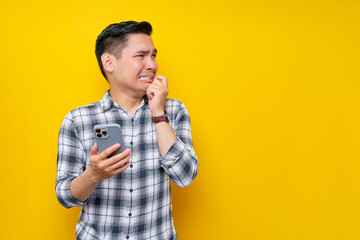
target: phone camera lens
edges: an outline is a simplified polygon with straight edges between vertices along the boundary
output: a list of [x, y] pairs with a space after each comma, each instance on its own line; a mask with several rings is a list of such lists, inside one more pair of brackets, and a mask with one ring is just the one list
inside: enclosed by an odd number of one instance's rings
[[97, 137], [100, 138], [102, 137], [102, 134], [97, 134]]
[[102, 133], [105, 137], [107, 135], [107, 131], [102, 131]]
[[100, 133], [102, 131], [99, 129], [94, 130], [97, 132], [95, 133]]

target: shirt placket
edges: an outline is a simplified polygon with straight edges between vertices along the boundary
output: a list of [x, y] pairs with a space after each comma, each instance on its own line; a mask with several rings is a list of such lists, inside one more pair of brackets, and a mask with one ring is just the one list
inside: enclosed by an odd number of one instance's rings
[[130, 203], [125, 213], [127, 226], [127, 234], [124, 239], [134, 239], [133, 237], [134, 229], [136, 228], [135, 223], [136, 225], [136, 219], [135, 219], [138, 214], [138, 208], [136, 205], [136, 188], [135, 183], [136, 179], [136, 169], [138, 169], [137, 164], [140, 162], [138, 149], [137, 144], [139, 133], [139, 128], [137, 118], [139, 115], [139, 111], [136, 111], [133, 116], [130, 117], [129, 122], [130, 120], [129, 129], [129, 145], [132, 155], [130, 159], [130, 163], [129, 168], [124, 171], [128, 171], [129, 177], [129, 181], [127, 185], [126, 193], [127, 197], [130, 201]]

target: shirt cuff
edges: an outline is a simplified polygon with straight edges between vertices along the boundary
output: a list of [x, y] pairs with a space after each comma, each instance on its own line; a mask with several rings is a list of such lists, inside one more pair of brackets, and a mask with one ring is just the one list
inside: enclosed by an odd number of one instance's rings
[[170, 148], [163, 158], [163, 162], [164, 160], [168, 166], [169, 167], [176, 163], [177, 160], [180, 159], [186, 150], [186, 146], [181, 140], [179, 137], [177, 137], [175, 142], [174, 143]]
[[72, 177], [67, 179], [62, 182], [59, 190], [60, 192], [60, 196], [59, 201], [63, 206], [67, 208], [74, 207], [82, 206], [87, 203], [88, 200], [87, 200], [83, 202], [77, 200], [72, 194], [70, 190], [70, 185], [73, 179], [77, 178], [76, 177]]

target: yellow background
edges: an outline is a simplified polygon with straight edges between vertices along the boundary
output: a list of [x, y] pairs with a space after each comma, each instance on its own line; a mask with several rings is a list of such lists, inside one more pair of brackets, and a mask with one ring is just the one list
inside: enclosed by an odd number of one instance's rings
[[0, 239], [73, 239], [79, 208], [67, 210], [58, 204], [55, 193], [56, 161], [58, 132], [63, 118], [71, 109], [99, 100], [108, 87], [98, 68], [94, 52], [95, 38], [108, 24], [126, 20], [148, 20], [154, 27], [153, 40], [158, 51], [159, 74], [167, 76], [169, 81], [169, 97], [182, 100], [191, 114], [194, 146], [199, 159], [199, 173], [194, 183], [188, 188], [173, 187], [173, 216], [180, 240], [209, 239], [279, 240], [286, 239], [360, 239], [360, 209], [359, 146], [360, 142], [359, 49], [360, 3], [354, 0], [286, 0], [156, 1], [69, 1], [3, 1], [0, 8], [0, 104], [1, 148], [0, 181]]

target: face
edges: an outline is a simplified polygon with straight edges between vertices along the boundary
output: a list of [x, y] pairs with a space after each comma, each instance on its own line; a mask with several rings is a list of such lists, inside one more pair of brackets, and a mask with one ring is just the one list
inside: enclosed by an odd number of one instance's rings
[[112, 75], [109, 79], [110, 87], [121, 89], [122, 92], [144, 96], [148, 87], [149, 87], [153, 80], [158, 69], [158, 65], [156, 59], [157, 52], [153, 44], [151, 37], [145, 34], [139, 33], [141, 34], [129, 34], [127, 42], [121, 53], [121, 55], [117, 60], [113, 55], [113, 70]]

